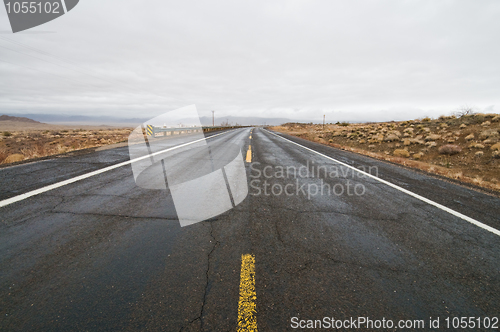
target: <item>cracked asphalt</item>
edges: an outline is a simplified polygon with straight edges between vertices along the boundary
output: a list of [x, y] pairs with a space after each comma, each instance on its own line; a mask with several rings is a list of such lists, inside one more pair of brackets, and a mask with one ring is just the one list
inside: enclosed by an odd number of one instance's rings
[[[291, 318], [309, 319], [367, 317], [374, 319], [428, 319], [432, 317], [499, 317], [500, 310], [500, 237], [459, 218], [370, 178], [364, 178], [319, 155], [285, 141], [262, 128], [255, 128], [250, 139], [250, 128], [243, 128], [209, 139], [213, 154], [222, 153], [226, 143], [238, 144], [245, 156], [248, 145], [252, 146], [252, 164], [246, 163], [249, 191], [247, 198], [232, 210], [208, 220], [181, 229], [169, 191], [143, 189], [136, 186], [130, 164], [0, 208], [0, 331], [118, 331], [235, 331], [237, 326], [241, 255], [255, 255], [257, 322], [260, 331], [291, 331]], [[352, 166], [369, 168], [381, 178], [500, 230], [500, 201], [497, 197], [385, 162], [286, 136], [294, 141]], [[127, 147], [84, 154], [78, 154], [0, 169], [0, 200], [128, 160]], [[338, 188], [363, 188], [363, 194], [305, 195], [295, 187], [318, 188], [326, 184]], [[280, 176], [274, 172], [281, 167], [311, 170], [306, 176]], [[319, 166], [338, 168], [340, 175], [310, 173]], [[275, 194], [288, 185], [292, 194]], [[263, 192], [266, 180], [268, 192]]]

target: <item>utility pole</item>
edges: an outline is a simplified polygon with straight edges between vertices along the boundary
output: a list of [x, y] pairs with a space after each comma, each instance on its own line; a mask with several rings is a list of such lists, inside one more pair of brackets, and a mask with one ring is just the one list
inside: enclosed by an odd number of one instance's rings
[[324, 132], [325, 122], [325, 116], [327, 115], [324, 115], [323, 118], [323, 130]]
[[212, 126], [214, 127], [215, 126], [214, 121], [214, 112], [212, 109]]

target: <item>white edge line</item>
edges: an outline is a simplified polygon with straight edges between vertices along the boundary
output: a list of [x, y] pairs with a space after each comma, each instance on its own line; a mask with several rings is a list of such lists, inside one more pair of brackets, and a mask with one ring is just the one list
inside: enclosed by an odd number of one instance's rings
[[97, 175], [120, 167], [154, 156], [173, 150], [208, 139], [237, 130], [237, 129], [221, 133], [197, 140], [176, 146], [150, 154], [110, 166], [91, 172], [69, 179], [56, 183], [19, 195], [0, 201], [0, 208], [25, 199], [72, 183]]
[[324, 157], [342, 165], [352, 169], [367, 176], [398, 190], [422, 201], [436, 207], [453, 215], [469, 222], [475, 225], [491, 232], [499, 236], [500, 236], [500, 231], [494, 228], [472, 218], [458, 212], [438, 203], [417, 194], [410, 191], [399, 186], [368, 173], [347, 164], [314, 150], [276, 134], [268, 130], [267, 131], [271, 134], [301, 147]]

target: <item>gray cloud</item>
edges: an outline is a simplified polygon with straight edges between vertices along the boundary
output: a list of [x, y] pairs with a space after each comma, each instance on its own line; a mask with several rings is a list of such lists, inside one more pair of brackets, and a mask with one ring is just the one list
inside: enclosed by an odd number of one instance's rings
[[[318, 122], [325, 113], [330, 121], [403, 119], [449, 113], [465, 103], [498, 113], [500, 82], [500, 44], [498, 40], [500, 5], [498, 1], [469, 2], [463, 1], [356, 1], [257, 1], [247, 2], [159, 1], [139, 2], [112, 0], [85, 0], [66, 15], [42, 26], [16, 34], [0, 33], [0, 113], [54, 113], [132, 117], [150, 117], [164, 111], [195, 103], [203, 115], [209, 115], [212, 108], [219, 115], [286, 117]], [[10, 27], [4, 10], [0, 10], [0, 31], [8, 31]], [[52, 31], [56, 33], [29, 33], [37, 31]]]

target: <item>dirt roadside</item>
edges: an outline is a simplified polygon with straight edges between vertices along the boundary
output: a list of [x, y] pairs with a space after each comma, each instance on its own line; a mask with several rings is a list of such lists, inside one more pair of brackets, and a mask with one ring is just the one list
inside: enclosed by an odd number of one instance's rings
[[464, 182], [473, 184], [480, 187], [500, 192], [500, 116], [496, 114], [474, 114], [460, 117], [450, 116], [442, 116], [437, 119], [426, 118], [415, 120], [397, 122], [363, 123], [356, 124], [342, 123], [322, 125], [295, 123], [287, 123], [270, 129], [342, 149], [385, 160]]
[[54, 125], [38, 123], [17, 123], [14, 121], [0, 121], [0, 164], [8, 164], [46, 157], [48, 156], [62, 154], [73, 151], [82, 150], [123, 142], [127, 140], [132, 128], [115, 128], [107, 126], [80, 126], [76, 127], [61, 125]]

